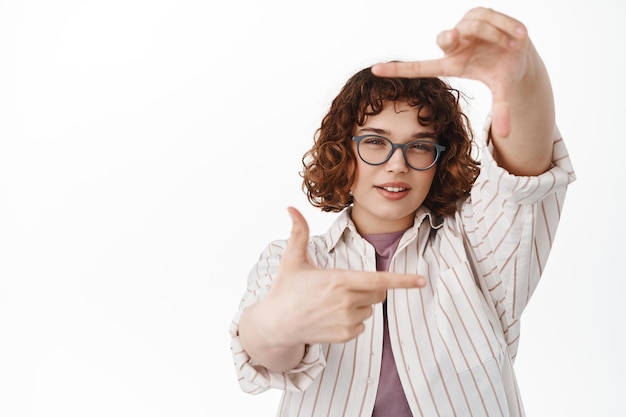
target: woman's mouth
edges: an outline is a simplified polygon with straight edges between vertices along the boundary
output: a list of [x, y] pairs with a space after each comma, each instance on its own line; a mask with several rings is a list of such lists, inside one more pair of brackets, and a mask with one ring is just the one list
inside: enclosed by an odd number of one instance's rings
[[378, 191], [385, 199], [392, 200], [399, 200], [403, 198], [409, 194], [410, 188], [408, 185], [400, 184], [385, 184], [381, 185], [374, 186]]
[[405, 191], [409, 189], [405, 187], [398, 187], [386, 186], [382, 186], [380, 187], [376, 187], [390, 192], [391, 192], [395, 193]]

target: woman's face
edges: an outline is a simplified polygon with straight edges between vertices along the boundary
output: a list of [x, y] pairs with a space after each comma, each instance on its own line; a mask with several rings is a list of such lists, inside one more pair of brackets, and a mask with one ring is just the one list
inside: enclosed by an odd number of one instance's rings
[[[436, 165], [425, 171], [414, 170], [407, 165], [401, 149], [396, 149], [390, 159], [383, 164], [374, 166], [363, 162], [358, 156], [355, 142], [353, 142], [354, 150], [357, 157], [357, 169], [354, 183], [351, 188], [353, 198], [352, 219], [361, 234], [394, 232], [406, 229], [413, 224], [415, 211], [421, 206], [429, 192], [436, 170]], [[386, 137], [394, 143], [403, 144], [426, 137], [427, 140], [438, 142], [428, 135], [433, 135], [433, 129], [422, 125], [418, 122], [417, 111], [405, 102], [386, 102], [382, 112], [373, 116], [368, 116], [363, 126], [357, 126], [353, 132], [355, 136], [374, 134]]]

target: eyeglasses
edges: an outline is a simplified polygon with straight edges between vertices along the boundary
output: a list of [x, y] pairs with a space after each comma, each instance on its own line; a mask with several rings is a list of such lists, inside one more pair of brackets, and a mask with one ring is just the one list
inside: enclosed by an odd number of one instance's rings
[[404, 144], [396, 144], [384, 137], [376, 135], [365, 135], [361, 136], [353, 136], [353, 140], [357, 143], [357, 152], [362, 161], [370, 165], [382, 165], [390, 159], [396, 149], [401, 148], [406, 164], [414, 170], [424, 171], [429, 169], [436, 164], [441, 155], [446, 150], [445, 146], [426, 140], [417, 140]]

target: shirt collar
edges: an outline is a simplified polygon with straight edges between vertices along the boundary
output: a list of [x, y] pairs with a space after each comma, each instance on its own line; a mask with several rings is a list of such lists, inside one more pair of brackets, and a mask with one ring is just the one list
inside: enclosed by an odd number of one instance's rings
[[[352, 207], [348, 207], [347, 209], [343, 210], [327, 232], [325, 236], [326, 246], [329, 252], [333, 250], [339, 241], [343, 239], [344, 234], [352, 234], [360, 236], [350, 216]], [[427, 217], [428, 219], [428, 223], [431, 229], [439, 229], [443, 224], [443, 218], [439, 216], [435, 216], [430, 210], [422, 206], [415, 212], [415, 218], [414, 225], [406, 231], [413, 231], [415, 235], [417, 235], [417, 231]]]

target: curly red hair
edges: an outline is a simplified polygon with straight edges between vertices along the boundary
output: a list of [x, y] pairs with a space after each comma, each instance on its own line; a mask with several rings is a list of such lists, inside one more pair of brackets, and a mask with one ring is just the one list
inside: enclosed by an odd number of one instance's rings
[[440, 142], [446, 149], [436, 167], [436, 173], [430, 190], [423, 204], [438, 216], [456, 212], [458, 202], [467, 197], [480, 169], [480, 163], [473, 158], [474, 138], [468, 118], [461, 109], [460, 101], [462, 94], [439, 78], [383, 78], [373, 75], [370, 68], [365, 68], [351, 77], [334, 100], [329, 111], [323, 119], [320, 128], [316, 131], [314, 146], [303, 155], [303, 189], [312, 205], [326, 212], [338, 212], [352, 204], [350, 189], [354, 182], [356, 171], [356, 157], [352, 143], [353, 128], [364, 124], [367, 116], [379, 114], [386, 102], [406, 101], [410, 105], [418, 109], [418, 122], [425, 126], [432, 126]]

